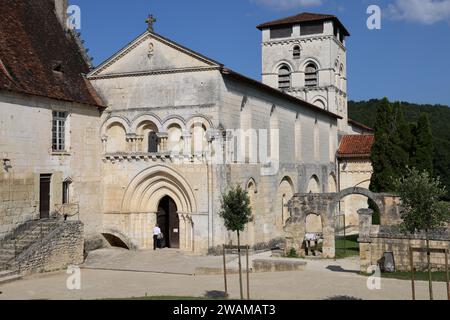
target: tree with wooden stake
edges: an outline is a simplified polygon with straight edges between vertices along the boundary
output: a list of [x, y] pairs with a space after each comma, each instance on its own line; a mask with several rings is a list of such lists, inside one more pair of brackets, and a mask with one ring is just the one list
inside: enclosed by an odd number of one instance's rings
[[445, 226], [445, 223], [450, 221], [450, 209], [447, 203], [440, 200], [446, 195], [446, 188], [442, 185], [439, 178], [433, 178], [426, 170], [421, 172], [416, 169], [408, 169], [406, 176], [396, 180], [396, 189], [402, 201], [402, 207], [401, 218], [403, 219], [402, 228], [413, 234], [424, 232], [426, 239], [427, 262], [429, 277], [429, 285], [430, 299], [433, 300], [433, 294], [431, 270], [430, 247], [430, 232]]
[[240, 295], [242, 300], [244, 299], [242, 275], [241, 253], [240, 240], [240, 234], [244, 231], [247, 224], [251, 221], [252, 211], [250, 204], [250, 199], [246, 191], [243, 190], [239, 185], [230, 189], [227, 193], [222, 195], [221, 204], [221, 211], [219, 214], [224, 220], [224, 225], [228, 231], [237, 232], [238, 246], [239, 281], [240, 283]]

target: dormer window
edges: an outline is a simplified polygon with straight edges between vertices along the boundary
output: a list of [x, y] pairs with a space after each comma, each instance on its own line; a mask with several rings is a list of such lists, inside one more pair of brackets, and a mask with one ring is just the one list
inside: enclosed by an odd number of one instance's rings
[[292, 36], [292, 26], [284, 26], [280, 27], [274, 27], [271, 29], [270, 30], [270, 35], [271, 39], [284, 38], [288, 38]]
[[301, 51], [300, 46], [294, 46], [293, 51], [293, 58], [296, 59], [300, 59], [301, 55]]
[[52, 65], [52, 71], [58, 73], [63, 73], [63, 68], [62, 61], [54, 61]]

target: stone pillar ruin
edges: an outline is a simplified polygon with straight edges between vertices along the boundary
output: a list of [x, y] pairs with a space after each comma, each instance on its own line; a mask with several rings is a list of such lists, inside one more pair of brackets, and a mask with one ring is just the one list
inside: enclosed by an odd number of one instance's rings
[[358, 240], [360, 248], [360, 272], [367, 273], [371, 266], [371, 252], [370, 248], [371, 242], [370, 235], [372, 224], [372, 218], [374, 211], [370, 209], [358, 209], [359, 223], [359, 236]]

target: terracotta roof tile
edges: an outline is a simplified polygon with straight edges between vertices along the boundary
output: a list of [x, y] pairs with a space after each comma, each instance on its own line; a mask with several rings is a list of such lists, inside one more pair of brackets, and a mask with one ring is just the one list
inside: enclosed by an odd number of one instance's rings
[[[51, 98], [61, 100], [82, 103], [100, 107], [104, 105], [96, 92], [89, 87], [85, 80], [84, 74], [89, 73], [89, 68], [81, 53], [80, 49], [72, 35], [63, 29], [54, 11], [54, 2], [50, 0], [0, 0], [0, 61], [0, 90], [5, 90]], [[58, 63], [61, 63], [61, 72], [52, 71]]]
[[347, 135], [342, 138], [338, 151], [338, 155], [340, 158], [353, 157], [370, 157], [371, 151], [375, 138], [373, 135]]
[[257, 26], [257, 28], [261, 30], [265, 28], [285, 25], [302, 23], [322, 21], [326, 21], [331, 20], [337, 23], [342, 30], [344, 31], [346, 36], [350, 36], [350, 34], [345, 27], [335, 15], [310, 13], [305, 12], [299, 14], [280, 19], [264, 23]]

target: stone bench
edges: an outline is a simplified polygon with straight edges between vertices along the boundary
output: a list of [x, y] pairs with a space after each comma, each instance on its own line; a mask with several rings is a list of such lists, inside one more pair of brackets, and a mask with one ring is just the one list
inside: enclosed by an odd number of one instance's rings
[[259, 259], [253, 261], [253, 272], [257, 273], [268, 272], [276, 272], [297, 271], [304, 271], [307, 264], [307, 262], [302, 260], [296, 259]]

